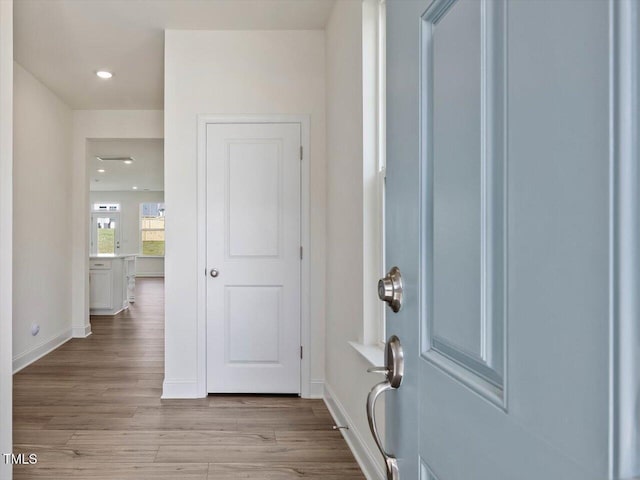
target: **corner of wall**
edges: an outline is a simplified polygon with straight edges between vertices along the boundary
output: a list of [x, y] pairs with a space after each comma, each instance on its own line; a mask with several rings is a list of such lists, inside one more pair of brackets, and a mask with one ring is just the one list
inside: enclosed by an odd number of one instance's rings
[[311, 380], [309, 383], [309, 393], [308, 398], [315, 399], [323, 399], [325, 396], [325, 384], [324, 380]]

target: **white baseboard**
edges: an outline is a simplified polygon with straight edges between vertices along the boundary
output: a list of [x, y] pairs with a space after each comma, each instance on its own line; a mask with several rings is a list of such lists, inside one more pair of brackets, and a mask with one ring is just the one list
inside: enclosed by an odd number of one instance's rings
[[72, 338], [72, 330], [70, 329], [49, 339], [29, 350], [18, 355], [13, 358], [13, 375], [39, 359], [51, 352]]
[[[386, 476], [383, 469], [382, 462], [382, 457], [378, 458], [367, 446], [363, 440], [363, 433], [358, 431], [355, 427], [353, 422], [329, 385], [325, 383], [324, 388], [325, 392], [324, 399], [328, 409], [337, 425], [348, 426], [349, 430], [341, 429], [340, 431], [364, 474], [368, 480], [384, 480]], [[364, 433], [369, 434], [369, 432]]]
[[[90, 315], [101, 316], [115, 316], [127, 309], [129, 308], [129, 303], [126, 304], [126, 305], [119, 309], [114, 311], [115, 310], [109, 309], [90, 309]], [[136, 302], [131, 302], [134, 303]]]
[[198, 384], [196, 380], [163, 380], [163, 390], [162, 399], [179, 399], [202, 398], [198, 388]]
[[83, 327], [73, 327], [72, 330], [72, 334], [73, 338], [85, 338], [92, 334], [91, 326], [90, 324]]
[[165, 274], [163, 273], [156, 273], [150, 272], [148, 273], [136, 273], [136, 278], [164, 278]]
[[309, 384], [309, 393], [307, 398], [314, 399], [320, 399], [324, 398], [324, 381], [320, 380], [312, 380]]

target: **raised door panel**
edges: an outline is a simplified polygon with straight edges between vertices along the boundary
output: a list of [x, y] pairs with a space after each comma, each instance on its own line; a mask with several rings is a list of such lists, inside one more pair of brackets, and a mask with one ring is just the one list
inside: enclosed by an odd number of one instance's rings
[[236, 286], [226, 288], [225, 311], [225, 338], [226, 362], [233, 364], [254, 364], [252, 363], [280, 365], [281, 358], [279, 333], [287, 326], [282, 324], [282, 313], [281, 296], [282, 286]]
[[[482, 355], [481, 326], [481, 252], [479, 240], [481, 236], [481, 162], [480, 41], [480, 2], [465, 2], [449, 13], [434, 27], [433, 38], [433, 220], [433, 278], [438, 280], [433, 282], [433, 338], [480, 360]], [[458, 34], [462, 31], [466, 32], [464, 36]]]
[[281, 223], [282, 171], [281, 167], [282, 151], [282, 142], [278, 140], [254, 140], [230, 141], [227, 145], [228, 153], [226, 170], [228, 174], [227, 187], [228, 191], [226, 219], [228, 236], [227, 241], [227, 253], [229, 257], [278, 257], [281, 246]]
[[423, 253], [427, 275], [423, 286], [423, 356], [475, 390], [502, 406], [504, 399], [504, 322], [505, 316], [504, 293], [505, 180], [504, 125], [505, 10], [502, 2], [481, 2], [474, 0], [446, 1], [434, 2], [423, 16], [421, 69], [423, 169]]

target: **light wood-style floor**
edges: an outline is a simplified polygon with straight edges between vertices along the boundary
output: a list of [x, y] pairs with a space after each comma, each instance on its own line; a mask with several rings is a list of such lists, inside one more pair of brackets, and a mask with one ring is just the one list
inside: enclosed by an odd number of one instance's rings
[[339, 432], [332, 430], [333, 422], [323, 402], [284, 396], [215, 396], [194, 400], [160, 400], [163, 376], [163, 281], [159, 279], [139, 279], [137, 283], [137, 301], [128, 311], [115, 317], [92, 317], [93, 335], [86, 339], [74, 339], [14, 376], [14, 453], [37, 453], [38, 464], [14, 466], [14, 479], [110, 479], [232, 480], [241, 479], [364, 479], [363, 475]]

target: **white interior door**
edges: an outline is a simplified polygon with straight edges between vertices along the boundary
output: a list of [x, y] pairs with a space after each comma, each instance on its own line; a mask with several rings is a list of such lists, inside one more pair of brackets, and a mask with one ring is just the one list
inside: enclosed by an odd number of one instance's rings
[[300, 393], [300, 284], [301, 262], [300, 223], [301, 202], [300, 181], [301, 125], [296, 123], [274, 123], [238, 124], [209, 124], [206, 131], [207, 225], [207, 388], [210, 393]]

